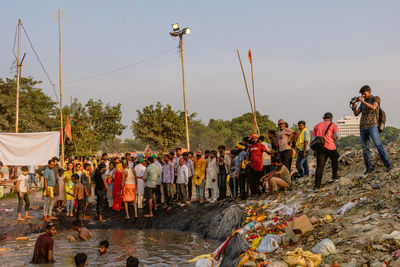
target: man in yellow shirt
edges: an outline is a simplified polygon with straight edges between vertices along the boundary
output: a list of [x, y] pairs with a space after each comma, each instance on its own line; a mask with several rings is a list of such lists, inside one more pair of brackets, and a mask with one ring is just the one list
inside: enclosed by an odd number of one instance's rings
[[196, 189], [196, 194], [197, 200], [199, 200], [201, 204], [204, 200], [205, 195], [204, 194], [204, 186], [205, 176], [206, 166], [206, 162], [203, 156], [202, 157], [202, 152], [201, 150], [197, 150], [196, 156], [194, 159], [194, 174], [192, 182]]

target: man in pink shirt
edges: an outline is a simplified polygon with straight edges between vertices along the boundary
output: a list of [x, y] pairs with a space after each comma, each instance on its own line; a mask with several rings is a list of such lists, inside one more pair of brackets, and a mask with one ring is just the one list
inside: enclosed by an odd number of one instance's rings
[[328, 158], [330, 158], [332, 165], [332, 178], [331, 182], [338, 179], [338, 173], [337, 175], [338, 167], [338, 161], [339, 155], [336, 149], [335, 141], [338, 139], [338, 128], [332, 121], [333, 117], [332, 113], [328, 112], [323, 115], [323, 122], [321, 122], [314, 127], [312, 134], [313, 140], [316, 137], [320, 137], [324, 136], [325, 143], [323, 148], [316, 151], [316, 155], [317, 167], [315, 177], [315, 183], [314, 190], [318, 190], [321, 186], [322, 177], [325, 164]]

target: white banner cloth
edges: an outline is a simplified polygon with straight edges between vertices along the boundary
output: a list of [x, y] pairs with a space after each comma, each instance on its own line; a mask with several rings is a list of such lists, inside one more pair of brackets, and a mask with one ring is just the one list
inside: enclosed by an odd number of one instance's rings
[[59, 157], [60, 132], [56, 131], [51, 132], [23, 133], [0, 133], [0, 161], [7, 165], [15, 165], [19, 166], [24, 165], [46, 165], [51, 158], [55, 156]]

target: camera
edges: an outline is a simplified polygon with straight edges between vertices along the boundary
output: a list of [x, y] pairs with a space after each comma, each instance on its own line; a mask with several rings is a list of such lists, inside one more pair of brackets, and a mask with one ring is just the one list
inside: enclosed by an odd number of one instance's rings
[[349, 102], [351, 109], [355, 103], [359, 102], [359, 101], [358, 97], [353, 97], [352, 99], [351, 97], [350, 104]]

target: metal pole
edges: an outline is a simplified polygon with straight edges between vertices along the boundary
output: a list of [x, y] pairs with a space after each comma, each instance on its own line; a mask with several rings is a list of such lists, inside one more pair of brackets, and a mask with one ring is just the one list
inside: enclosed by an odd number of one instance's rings
[[61, 73], [61, 35], [60, 16], [60, 10], [58, 10], [58, 18], [59, 38], [59, 77], [60, 97], [60, 126], [61, 132], [60, 130], [61, 136], [61, 157], [60, 162], [61, 160], [61, 166], [64, 166], [64, 142], [63, 131], [64, 133], [63, 126], [63, 122], [62, 103], [62, 92]]
[[20, 80], [20, 67], [21, 69], [20, 60], [20, 50], [21, 42], [20, 44], [21, 38], [21, 19], [19, 19], [18, 22], [18, 46], [17, 65], [17, 83], [16, 102], [16, 119], [15, 132], [18, 133], [19, 129], [19, 98]]
[[190, 151], [190, 149], [189, 135], [188, 120], [187, 107], [186, 94], [185, 83], [184, 66], [183, 47], [183, 41], [182, 34], [178, 36], [180, 37], [179, 46], [181, 55], [182, 71], [183, 87], [184, 105], [185, 119], [186, 135], [187, 151]]

